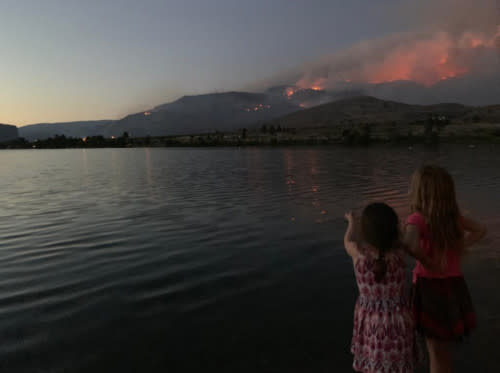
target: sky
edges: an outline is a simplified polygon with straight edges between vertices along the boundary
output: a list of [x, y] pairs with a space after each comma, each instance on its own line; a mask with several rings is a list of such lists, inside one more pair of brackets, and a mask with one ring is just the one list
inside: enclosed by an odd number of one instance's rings
[[117, 119], [131, 113], [148, 109], [160, 104], [172, 101], [184, 95], [236, 90], [254, 89], [260, 82], [358, 42], [410, 29], [414, 18], [397, 11], [404, 4], [411, 4], [411, 0], [142, 0], [1, 0], [0, 5], [0, 123], [22, 125], [34, 123], [102, 119]]

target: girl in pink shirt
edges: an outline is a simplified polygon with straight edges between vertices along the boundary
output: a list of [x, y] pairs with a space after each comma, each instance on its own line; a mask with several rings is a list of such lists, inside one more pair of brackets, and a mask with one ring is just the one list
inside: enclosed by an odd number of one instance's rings
[[[424, 166], [416, 171], [411, 179], [410, 202], [411, 215], [407, 218], [404, 242], [415, 257], [419, 258], [413, 271], [413, 308], [417, 330], [425, 336], [429, 356], [431, 373], [448, 373], [452, 370], [449, 343], [469, 333], [476, 325], [475, 315], [469, 292], [461, 270], [460, 262], [464, 249], [480, 240], [486, 234], [486, 229], [478, 223], [461, 215], [457, 203], [453, 179], [445, 169], [435, 166]], [[421, 264], [425, 259], [426, 267]]]

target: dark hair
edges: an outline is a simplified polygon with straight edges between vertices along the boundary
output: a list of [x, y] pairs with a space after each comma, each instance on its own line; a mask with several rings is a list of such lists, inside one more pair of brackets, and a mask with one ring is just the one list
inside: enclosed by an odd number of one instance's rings
[[384, 258], [385, 254], [393, 249], [396, 245], [399, 239], [399, 235], [398, 216], [391, 207], [384, 203], [373, 203], [365, 207], [362, 214], [361, 221], [361, 231], [364, 241], [377, 249], [379, 253], [374, 272], [376, 281], [380, 282], [384, 279], [387, 269], [387, 265]]

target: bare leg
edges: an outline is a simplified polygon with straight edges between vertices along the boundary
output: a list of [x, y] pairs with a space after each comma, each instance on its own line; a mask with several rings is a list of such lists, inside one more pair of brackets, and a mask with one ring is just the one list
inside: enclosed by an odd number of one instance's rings
[[443, 341], [438, 340], [430, 338], [426, 338], [427, 349], [429, 353], [430, 367], [430, 373], [452, 373], [452, 369], [451, 356], [449, 348], [449, 342]]

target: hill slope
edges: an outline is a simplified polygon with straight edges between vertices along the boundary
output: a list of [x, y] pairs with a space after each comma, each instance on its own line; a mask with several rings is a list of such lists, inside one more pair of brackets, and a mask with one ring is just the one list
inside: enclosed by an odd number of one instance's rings
[[58, 135], [63, 135], [67, 137], [81, 138], [83, 137], [101, 135], [104, 133], [104, 128], [113, 121], [107, 120], [102, 120], [100, 121], [85, 121], [73, 122], [51, 123], [43, 123], [24, 126], [19, 128], [19, 136], [31, 141], [38, 139], [44, 139]]
[[306, 128], [325, 127], [353, 123], [361, 124], [394, 123], [403, 123], [408, 124], [425, 122], [432, 116], [440, 116], [453, 123], [479, 122], [500, 123], [500, 105], [481, 107], [470, 107], [459, 104], [413, 105], [391, 101], [387, 101], [368, 96], [361, 96], [343, 99], [290, 114], [280, 118], [274, 121], [282, 127], [295, 128]]
[[[19, 136], [31, 141], [61, 135], [77, 138], [100, 135], [107, 137], [118, 137], [127, 131], [131, 137], [158, 136], [206, 133], [217, 131], [234, 131], [243, 127], [255, 128], [264, 123], [275, 123], [282, 127], [299, 128], [330, 127], [337, 124], [362, 123], [423, 123], [432, 115], [445, 116], [448, 121], [454, 123], [468, 123], [475, 122], [500, 123], [500, 105], [481, 107], [466, 106], [459, 104], [413, 105], [392, 101], [386, 101], [369, 96], [352, 96], [357, 92], [348, 90], [334, 94], [329, 92], [304, 89], [296, 90], [289, 96], [289, 89], [297, 89], [293, 86], [274, 87], [265, 93], [232, 92], [182, 97], [176, 101], [158, 106], [149, 111], [132, 114], [115, 121], [110, 120], [28, 125], [19, 128]], [[326, 100], [330, 102], [304, 110], [303, 106], [314, 105]]]
[[18, 131], [17, 127], [12, 125], [0, 124], [0, 142], [4, 142], [14, 140], [18, 138]]
[[193, 96], [185, 96], [174, 102], [158, 106], [150, 111], [132, 114], [107, 126], [105, 132], [106, 136], [119, 136], [125, 131], [135, 137], [149, 135], [153, 136], [204, 133], [216, 131], [229, 131], [266, 121], [300, 109], [300, 107], [283, 97], [257, 93], [233, 92], [212, 94]]

